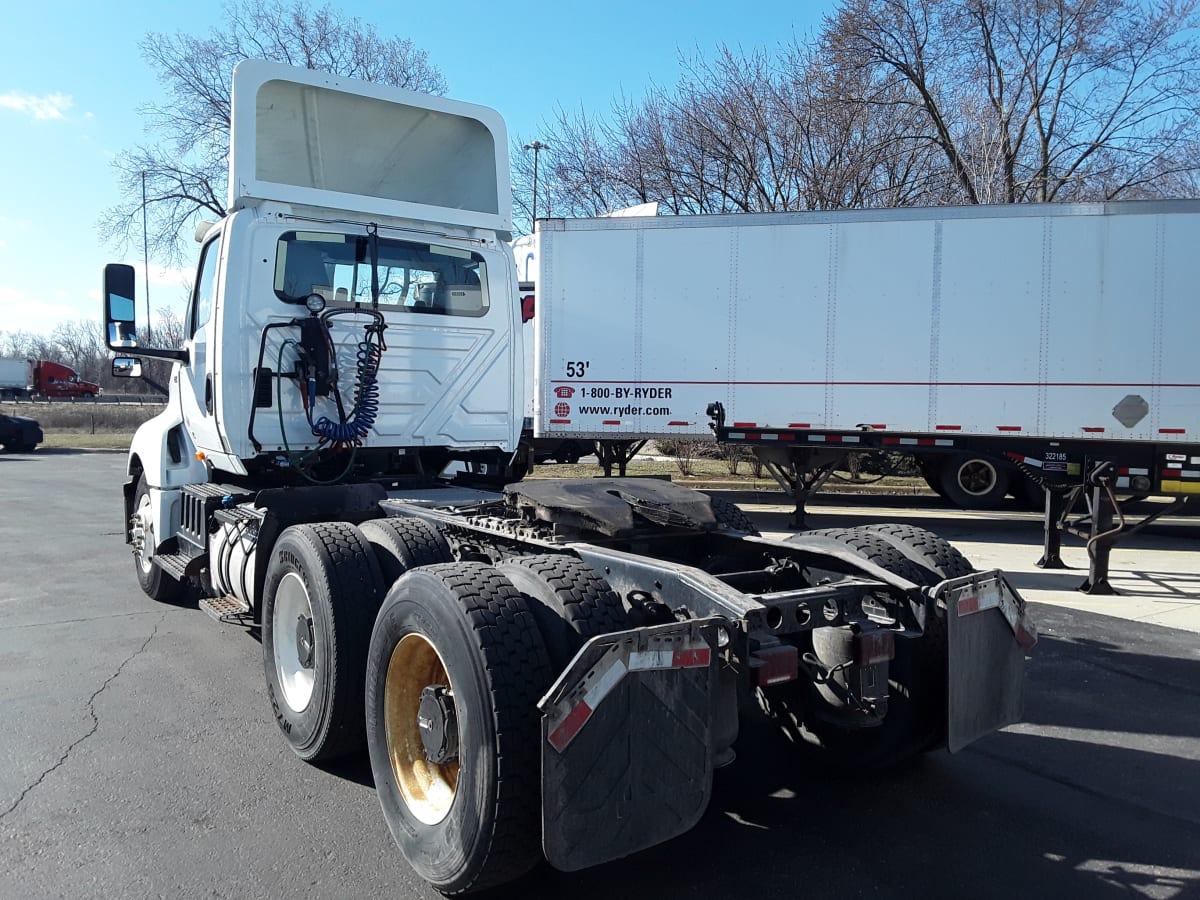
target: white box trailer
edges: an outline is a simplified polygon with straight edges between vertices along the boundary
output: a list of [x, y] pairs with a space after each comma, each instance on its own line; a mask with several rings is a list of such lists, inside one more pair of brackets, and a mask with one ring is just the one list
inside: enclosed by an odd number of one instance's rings
[[551, 220], [539, 224], [538, 434], [604, 438], [622, 430], [659, 437], [710, 434], [707, 406], [718, 400], [731, 415], [755, 428], [1040, 436], [1099, 441], [1175, 441], [1200, 438], [1200, 372], [1194, 354], [1200, 319], [1200, 200], [1179, 202], [988, 206], [758, 215]]
[[931, 484], [961, 506], [988, 507], [1031, 475], [1034, 487], [1078, 485], [1100, 465], [1117, 491], [1185, 497], [1200, 494], [1200, 368], [1194, 351], [1200, 320], [1200, 200], [1052, 205], [1016, 205], [628, 219], [547, 220], [539, 223], [536, 253], [538, 310], [535, 432], [539, 437], [613, 439], [707, 436], [751, 445], [801, 505], [849, 450], [874, 448], [914, 453]]

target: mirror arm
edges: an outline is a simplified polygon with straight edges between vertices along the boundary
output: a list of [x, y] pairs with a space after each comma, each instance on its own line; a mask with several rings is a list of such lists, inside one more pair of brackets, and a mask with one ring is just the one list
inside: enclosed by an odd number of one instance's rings
[[146, 357], [171, 360], [185, 363], [189, 362], [189, 353], [183, 349], [166, 349], [135, 347], [133, 348], [109, 348], [122, 352], [136, 355], [140, 357]]

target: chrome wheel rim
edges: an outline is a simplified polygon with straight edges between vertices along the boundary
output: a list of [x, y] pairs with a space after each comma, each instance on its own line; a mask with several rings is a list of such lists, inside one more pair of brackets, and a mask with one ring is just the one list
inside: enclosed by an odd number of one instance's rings
[[144, 575], [149, 575], [152, 569], [153, 537], [153, 527], [151, 521], [151, 502], [148, 492], [141, 497], [132, 521], [131, 536], [131, 543], [138, 567]]
[[[302, 616], [308, 621], [310, 631], [313, 617], [309, 596], [303, 580], [295, 572], [287, 572], [278, 584], [272, 615], [272, 642], [277, 675], [284, 700], [295, 713], [303, 712], [311, 702], [315, 681], [315, 650], [302, 648], [298, 632], [298, 622]], [[308, 656], [310, 664], [306, 666], [301, 660]]]
[[444, 820], [451, 810], [457, 791], [460, 767], [457, 759], [441, 765], [427, 759], [422, 740], [419, 719], [419, 710], [422, 690], [429, 685], [445, 685], [453, 691], [445, 666], [435, 647], [422, 635], [411, 633], [404, 636], [394, 649], [390, 658], [384, 684], [384, 719], [386, 744], [394, 778], [405, 803], [412, 815], [424, 824], [434, 825]]

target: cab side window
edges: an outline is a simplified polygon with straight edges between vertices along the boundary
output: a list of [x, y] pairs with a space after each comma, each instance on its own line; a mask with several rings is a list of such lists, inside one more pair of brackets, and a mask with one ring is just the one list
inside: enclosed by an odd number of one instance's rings
[[204, 247], [191, 306], [190, 328], [189, 335], [194, 336], [199, 329], [208, 322], [211, 316], [215, 293], [217, 266], [220, 250], [220, 238], [210, 242]]

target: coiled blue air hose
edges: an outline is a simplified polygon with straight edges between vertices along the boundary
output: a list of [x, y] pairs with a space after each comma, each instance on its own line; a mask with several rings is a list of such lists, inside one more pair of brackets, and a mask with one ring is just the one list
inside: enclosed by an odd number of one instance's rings
[[345, 422], [336, 422], [325, 416], [320, 417], [312, 426], [312, 433], [324, 442], [358, 446], [365, 440], [374, 424], [379, 408], [379, 395], [378, 372], [384, 348], [382, 333], [383, 329], [382, 322], [378, 320], [375, 324], [365, 326], [363, 340], [359, 342], [356, 357], [356, 370], [354, 404], [351, 414]]

